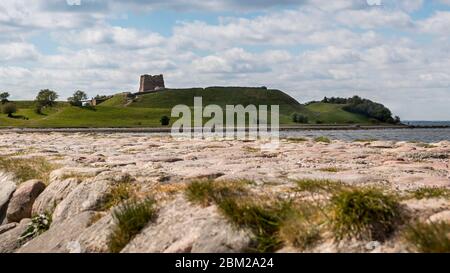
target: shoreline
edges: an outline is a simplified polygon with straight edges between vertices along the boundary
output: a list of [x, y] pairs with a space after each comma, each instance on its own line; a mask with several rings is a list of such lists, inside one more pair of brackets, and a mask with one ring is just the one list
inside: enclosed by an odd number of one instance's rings
[[[11, 132], [36, 133], [57, 132], [85, 132], [89, 133], [93, 132], [106, 133], [171, 133], [171, 127], [152, 127], [132, 128], [128, 127], [120, 128], [101, 128], [89, 127], [45, 128], [28, 128], [6, 127], [4, 128], [0, 128], [0, 133]], [[380, 126], [374, 125], [306, 125], [302, 126], [280, 126], [279, 131], [314, 131], [327, 130], [331, 131], [336, 130], [376, 130], [399, 129], [445, 129], [450, 128], [450, 126], [394, 126], [384, 125]], [[190, 129], [194, 131], [195, 127]], [[249, 131], [247, 127], [245, 131]]]

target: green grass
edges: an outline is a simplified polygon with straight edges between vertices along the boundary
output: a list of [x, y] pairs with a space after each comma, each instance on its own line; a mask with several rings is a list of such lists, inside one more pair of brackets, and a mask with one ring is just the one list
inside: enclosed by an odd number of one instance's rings
[[356, 189], [340, 192], [334, 195], [331, 200], [332, 205], [331, 218], [334, 233], [337, 240], [354, 237], [359, 239], [376, 240], [383, 241], [396, 229], [398, 224], [403, 218], [402, 211], [396, 197], [388, 195], [377, 189], [365, 188], [361, 189]]
[[279, 235], [282, 240], [287, 243], [301, 250], [305, 250], [314, 246], [322, 239], [322, 234], [326, 220], [324, 215], [317, 206], [309, 204], [303, 203], [295, 206], [295, 209], [291, 209], [290, 213], [282, 223], [280, 228]]
[[278, 234], [279, 229], [290, 208], [289, 203], [277, 203], [267, 204], [260, 200], [256, 200], [248, 196], [248, 193], [243, 186], [242, 182], [232, 182], [194, 181], [187, 186], [185, 194], [188, 200], [204, 206], [212, 204], [216, 204], [221, 212], [234, 224], [240, 227], [250, 229], [254, 235], [253, 239], [254, 243], [249, 249], [249, 251], [262, 252], [270, 252], [278, 248], [281, 244]]
[[[140, 95], [127, 106], [127, 97], [122, 93], [114, 95], [113, 97], [97, 106], [93, 110], [85, 107], [74, 107], [65, 102], [57, 102], [54, 107], [44, 108], [43, 115], [39, 115], [34, 112], [35, 105], [33, 101], [13, 101], [19, 109], [14, 118], [8, 118], [5, 114], [0, 115], [0, 127], [30, 127], [34, 128], [89, 127], [159, 127], [161, 116], [170, 116], [172, 107], [179, 104], [187, 105], [192, 109], [195, 97], [200, 95], [203, 99], [203, 106], [215, 104], [225, 108], [226, 105], [269, 105], [280, 105], [280, 125], [295, 125], [291, 116], [294, 112], [308, 117], [310, 123], [314, 124], [320, 121], [324, 124], [371, 124], [370, 120], [364, 116], [347, 112], [342, 109], [343, 105], [314, 103], [304, 106], [282, 91], [262, 88], [244, 87], [210, 87], [208, 88], [169, 89], [159, 92]], [[173, 118], [171, 124], [177, 119]]]
[[43, 157], [35, 157], [23, 159], [22, 158], [6, 157], [0, 157], [0, 169], [13, 174], [17, 180], [18, 184], [32, 179], [38, 179], [42, 180], [47, 185], [49, 181], [49, 176], [50, 172], [57, 168], [56, 166], [50, 163]]
[[417, 222], [410, 225], [405, 229], [404, 236], [408, 243], [419, 252], [428, 253], [450, 253], [450, 224], [445, 222], [431, 223], [427, 223]]
[[149, 198], [139, 202], [134, 200], [132, 201], [126, 202], [113, 212], [113, 217], [116, 222], [109, 239], [108, 246], [111, 253], [118, 253], [141, 231], [148, 223], [156, 218], [155, 200], [153, 198]]
[[315, 114], [309, 119], [312, 121], [321, 121], [325, 124], [370, 124], [370, 120], [365, 116], [348, 112], [342, 109], [346, 105], [340, 104], [318, 103], [313, 103], [306, 106], [306, 109]]
[[320, 179], [302, 179], [296, 181], [297, 187], [298, 190], [301, 191], [315, 193], [323, 192], [328, 193], [333, 193], [341, 191], [350, 187], [348, 186], [339, 181], [336, 181]]
[[117, 184], [112, 187], [110, 193], [106, 196], [105, 201], [101, 209], [102, 210], [108, 210], [113, 207], [115, 207], [124, 202], [132, 198], [136, 198], [136, 191], [135, 186], [129, 183], [123, 182]]
[[410, 192], [415, 199], [419, 199], [419, 200], [423, 199], [438, 198], [442, 198], [449, 199], [450, 197], [450, 190], [446, 188], [434, 187], [429, 187], [425, 188], [420, 188]]
[[331, 141], [328, 137], [322, 136], [318, 137], [317, 136], [314, 140], [315, 142], [320, 143], [331, 143]]

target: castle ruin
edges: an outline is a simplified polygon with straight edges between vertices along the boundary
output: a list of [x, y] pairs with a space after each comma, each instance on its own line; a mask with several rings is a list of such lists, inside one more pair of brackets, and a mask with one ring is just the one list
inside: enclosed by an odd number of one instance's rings
[[141, 76], [140, 81], [140, 85], [139, 92], [147, 92], [160, 90], [165, 88], [164, 79], [162, 74], [160, 75], [153, 75], [155, 76], [145, 74]]

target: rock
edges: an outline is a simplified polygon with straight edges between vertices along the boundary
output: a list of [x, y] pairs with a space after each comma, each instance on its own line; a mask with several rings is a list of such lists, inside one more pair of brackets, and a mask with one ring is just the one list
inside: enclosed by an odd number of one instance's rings
[[17, 250], [18, 253], [67, 253], [77, 250], [77, 244], [75, 243], [80, 235], [90, 224], [92, 217], [96, 214], [93, 212], [83, 212], [62, 222], [59, 222], [51, 226], [50, 229], [27, 243]]
[[80, 246], [80, 252], [87, 253], [105, 253], [109, 252], [108, 245], [109, 239], [112, 229], [115, 225], [112, 217], [109, 213], [108, 215], [104, 216], [99, 220], [86, 229], [75, 242], [77, 244]]
[[4, 233], [16, 227], [17, 225], [17, 223], [9, 223], [11, 224], [1, 225], [0, 228], [0, 234]]
[[65, 167], [60, 169], [52, 171], [50, 174], [50, 184], [56, 181], [60, 181], [70, 177], [94, 177], [102, 172], [108, 170], [104, 168], [95, 168], [73, 167]]
[[18, 222], [22, 219], [31, 217], [31, 213], [33, 204], [36, 199], [39, 195], [45, 189], [45, 185], [42, 181], [38, 180], [29, 180], [29, 181], [22, 183], [14, 193], [12, 197], [8, 206], [7, 213], [7, 218], [8, 222]]
[[224, 217], [220, 215], [215, 206], [210, 206], [206, 208], [192, 205], [182, 197], [177, 197], [175, 200], [170, 202], [159, 211], [156, 223], [151, 223], [126, 246], [122, 252], [129, 253], [143, 252], [148, 253], [158, 252], [173, 253], [187, 252], [198, 253], [213, 253], [240, 252], [248, 246], [250, 242], [250, 237], [247, 231], [235, 229]]
[[25, 231], [26, 230], [28, 225], [31, 221], [30, 219], [23, 219], [16, 227], [4, 233], [0, 234], [0, 253], [11, 253], [13, 252], [22, 245], [22, 242], [18, 239]]
[[85, 211], [94, 211], [100, 208], [109, 193], [109, 189], [112, 182], [105, 180], [101, 180], [97, 181], [86, 181], [79, 184], [76, 188], [72, 190], [62, 202], [57, 205], [54, 211], [53, 216], [53, 223], [59, 222]]
[[449, 224], [450, 224], [450, 210], [446, 210], [435, 214], [429, 217], [428, 222], [435, 223], [441, 222], [445, 222]]
[[35, 201], [32, 208], [32, 215], [35, 215], [49, 213], [51, 214], [59, 203], [74, 189], [77, 187], [80, 182], [77, 178], [69, 178], [62, 181], [56, 181], [50, 184], [39, 196]]
[[2, 174], [1, 176], [0, 174], [0, 225], [3, 223], [5, 218], [7, 209], [8, 203], [12, 195], [16, 189], [16, 185], [13, 181], [11, 176], [6, 174]]

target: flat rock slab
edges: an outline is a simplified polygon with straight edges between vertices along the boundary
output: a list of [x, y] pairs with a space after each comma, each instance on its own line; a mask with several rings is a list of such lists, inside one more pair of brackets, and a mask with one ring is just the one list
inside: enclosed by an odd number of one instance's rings
[[180, 196], [163, 207], [159, 213], [157, 218], [156, 223], [151, 223], [124, 248], [122, 252], [127, 253], [159, 253], [163, 252], [168, 253], [182, 253], [186, 252], [195, 253], [230, 253], [243, 251], [250, 244], [250, 237], [247, 231], [235, 229], [217, 210], [215, 206], [211, 206], [205, 208], [191, 204]]
[[50, 229], [27, 243], [17, 250], [18, 253], [63, 253], [78, 252], [78, 246], [76, 242], [81, 233], [88, 227], [91, 222], [92, 218], [95, 214], [94, 212], [84, 212], [70, 218], [66, 221], [52, 225]]
[[45, 188], [45, 184], [39, 180], [29, 180], [29, 181], [22, 183], [14, 193], [12, 197], [8, 206], [7, 213], [7, 218], [8, 222], [18, 222], [25, 218], [31, 218], [31, 214], [32, 208], [34, 202], [41, 192], [43, 192]]

